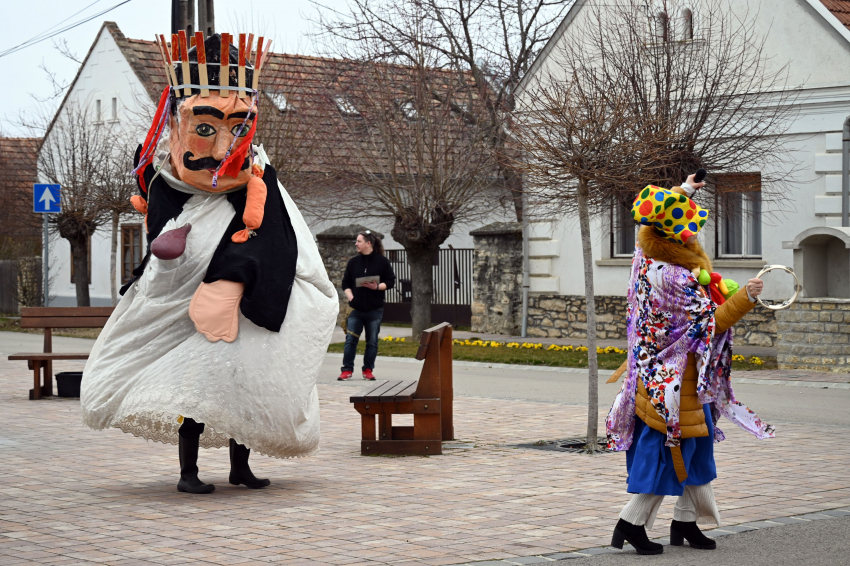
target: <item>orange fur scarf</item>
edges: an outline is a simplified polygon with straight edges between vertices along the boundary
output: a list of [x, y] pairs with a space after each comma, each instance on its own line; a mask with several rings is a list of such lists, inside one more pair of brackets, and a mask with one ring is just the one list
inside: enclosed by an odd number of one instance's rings
[[641, 226], [638, 235], [638, 242], [645, 256], [654, 259], [681, 266], [690, 271], [697, 267], [711, 273], [712, 269], [711, 261], [699, 243], [688, 244], [682, 245], [671, 241], [656, 232], [655, 228], [648, 226]]

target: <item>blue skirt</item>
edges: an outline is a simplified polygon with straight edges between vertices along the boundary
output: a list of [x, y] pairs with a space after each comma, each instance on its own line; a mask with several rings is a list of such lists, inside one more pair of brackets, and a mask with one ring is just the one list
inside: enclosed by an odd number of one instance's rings
[[703, 407], [710, 436], [705, 437], [682, 439], [680, 448], [688, 476], [684, 482], [679, 483], [675, 470], [670, 449], [664, 445], [667, 436], [646, 425], [639, 417], [635, 417], [635, 427], [633, 441], [627, 452], [628, 492], [635, 493], [661, 495], [682, 495], [685, 485], [702, 485], [713, 481], [717, 476], [713, 453], [714, 439], [714, 427], [710, 412], [709, 405], [705, 403]]

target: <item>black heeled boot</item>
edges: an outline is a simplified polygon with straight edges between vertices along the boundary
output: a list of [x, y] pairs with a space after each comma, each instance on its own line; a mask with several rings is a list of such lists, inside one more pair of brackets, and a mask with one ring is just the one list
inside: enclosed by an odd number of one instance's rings
[[663, 553], [663, 545], [649, 541], [644, 525], [637, 526], [620, 519], [615, 528], [611, 545], [616, 548], [622, 549], [624, 540], [629, 542], [635, 549], [638, 554], [645, 555], [654, 555]]
[[179, 455], [181, 471], [180, 479], [177, 486], [178, 491], [183, 492], [197, 494], [204, 494], [214, 492], [215, 486], [211, 484], [205, 484], [198, 477], [198, 472], [197, 461], [199, 449], [199, 436], [188, 436], [179, 435]]
[[247, 488], [258, 489], [270, 485], [270, 479], [260, 479], [255, 477], [248, 464], [250, 449], [240, 444], [236, 443], [235, 439], [230, 439], [229, 446], [231, 466], [231, 470], [229, 478], [229, 482], [234, 485], [244, 484]]
[[683, 546], [685, 538], [692, 548], [701, 549], [716, 549], [716, 541], [704, 535], [700, 530], [695, 522], [684, 522], [673, 520], [671, 524], [670, 533], [670, 544], [674, 546]]

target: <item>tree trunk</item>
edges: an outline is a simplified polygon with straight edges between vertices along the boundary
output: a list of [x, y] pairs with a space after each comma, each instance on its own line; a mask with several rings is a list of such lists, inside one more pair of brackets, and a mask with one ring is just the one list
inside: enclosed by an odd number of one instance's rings
[[596, 339], [595, 297], [594, 293], [592, 243], [589, 224], [588, 189], [587, 181], [582, 179], [579, 183], [578, 190], [578, 208], [582, 246], [585, 288], [588, 349], [588, 404], [587, 443], [586, 447], [589, 452], [598, 452], [598, 365]]
[[76, 290], [77, 307], [86, 307], [90, 306], [89, 284], [88, 277], [88, 237], [82, 232], [79, 237], [69, 238], [69, 242], [71, 246], [72, 260], [74, 268], [74, 279]]
[[414, 251], [408, 248], [407, 255], [410, 266], [412, 297], [411, 315], [412, 323], [412, 337], [414, 341], [418, 341], [423, 331], [431, 326], [431, 308], [433, 293], [433, 277], [432, 273], [433, 257], [433, 251], [427, 249]]
[[524, 206], [522, 180], [518, 172], [512, 167], [508, 166], [504, 168], [504, 174], [505, 182], [514, 206], [517, 222], [523, 222]]
[[111, 294], [112, 305], [116, 306], [118, 302], [117, 264], [118, 246], [118, 237], [120, 213], [116, 211], [112, 211], [112, 233], [110, 266]]

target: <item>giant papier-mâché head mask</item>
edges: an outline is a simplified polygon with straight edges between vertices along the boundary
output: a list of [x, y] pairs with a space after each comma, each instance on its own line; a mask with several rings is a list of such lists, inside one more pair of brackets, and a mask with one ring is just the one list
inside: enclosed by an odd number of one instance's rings
[[259, 77], [270, 43], [263, 45], [263, 37], [259, 38], [254, 52], [253, 35], [238, 34], [238, 48], [229, 34], [215, 34], [204, 40], [202, 32], [197, 32], [189, 47], [184, 30], [173, 36], [169, 46], [161, 34], [157, 39], [169, 84], [162, 96], [153, 123], [143, 146], [139, 164], [135, 172], [143, 179], [141, 174], [147, 164], [152, 162], [157, 142], [167, 123], [170, 128], [169, 143], [172, 174], [178, 179], [196, 188], [210, 192], [221, 192], [246, 185], [256, 171], [252, 167], [254, 157], [251, 145], [257, 122], [257, 98]]

